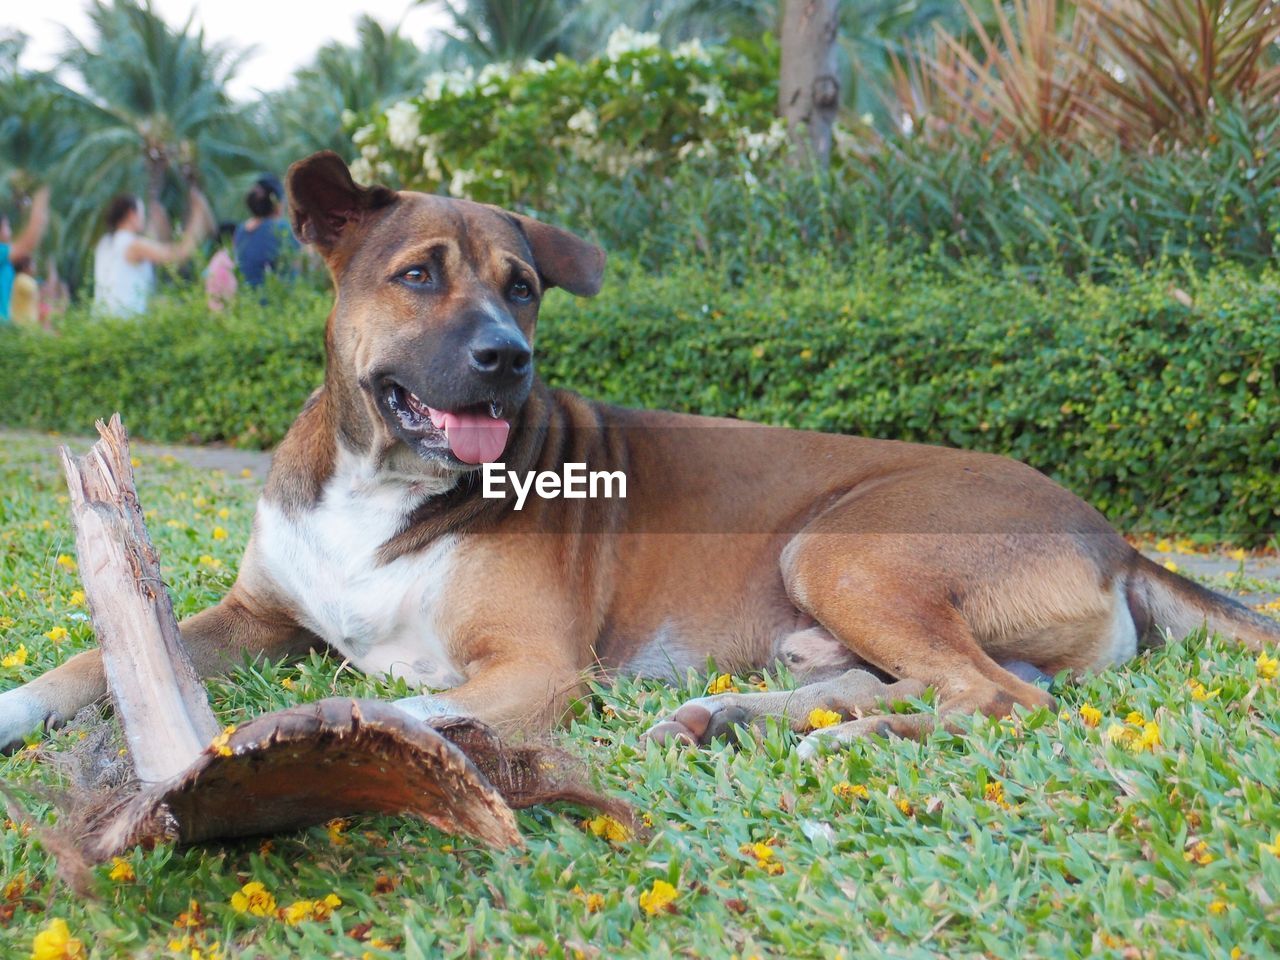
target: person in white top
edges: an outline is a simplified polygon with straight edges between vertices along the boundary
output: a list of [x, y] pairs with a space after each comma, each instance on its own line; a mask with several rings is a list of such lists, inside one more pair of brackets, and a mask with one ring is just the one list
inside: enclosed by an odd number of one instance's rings
[[142, 202], [134, 195], [122, 195], [115, 198], [108, 207], [106, 217], [107, 231], [95, 247], [94, 267], [94, 304], [99, 313], [126, 317], [137, 316], [145, 311], [155, 284], [155, 265], [181, 263], [191, 258], [209, 223], [206, 200], [193, 186], [189, 191], [187, 226], [179, 243], [162, 242], [143, 236], [144, 210]]

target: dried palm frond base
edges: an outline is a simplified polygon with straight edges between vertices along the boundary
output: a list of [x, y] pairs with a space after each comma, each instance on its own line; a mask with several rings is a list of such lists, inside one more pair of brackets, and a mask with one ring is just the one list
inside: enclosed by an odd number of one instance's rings
[[629, 807], [591, 791], [578, 763], [562, 750], [540, 745], [504, 746], [495, 733], [474, 720], [447, 717], [424, 723], [382, 700], [333, 698], [268, 713], [221, 733], [184, 647], [136, 496], [124, 429], [116, 416], [87, 456], [75, 460], [64, 449], [82, 576], [129, 762], [123, 769], [118, 741], [101, 722], [87, 730], [84, 749], [72, 752], [72, 791], [55, 799], [64, 812], [56, 828], [39, 830], [46, 846], [58, 857], [59, 872], [75, 889], [88, 890], [91, 866], [135, 846], [169, 842], [184, 844], [292, 830], [361, 812], [414, 814], [444, 831], [470, 835], [494, 847], [523, 846], [512, 809], [562, 799], [597, 807], [629, 823]]
[[57, 859], [59, 875], [81, 893], [91, 889], [90, 867], [139, 845], [188, 844], [289, 831], [364, 812], [415, 815], [446, 832], [470, 835], [494, 847], [523, 846], [512, 810], [561, 799], [599, 809], [624, 822], [632, 822], [630, 807], [590, 790], [579, 761], [563, 751], [543, 745], [506, 746], [487, 726], [465, 718], [441, 718], [424, 723], [379, 700], [331, 698], [262, 715], [216, 739], [181, 775], [165, 783], [146, 785], [134, 778], [127, 758], [121, 759], [112, 727], [99, 719], [80, 749], [58, 759], [73, 784], [63, 794], [47, 794], [63, 811], [55, 828], [36, 827], [39, 838]]

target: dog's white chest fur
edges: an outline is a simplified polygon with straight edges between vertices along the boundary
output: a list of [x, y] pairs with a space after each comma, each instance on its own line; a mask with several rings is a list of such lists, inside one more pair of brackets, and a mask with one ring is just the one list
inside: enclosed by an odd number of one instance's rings
[[456, 686], [464, 680], [449, 659], [437, 616], [445, 599], [457, 537], [442, 537], [425, 550], [380, 565], [376, 551], [406, 525], [409, 514], [433, 492], [405, 481], [376, 474], [371, 465], [343, 451], [316, 507], [290, 516], [268, 501], [259, 502], [254, 539], [263, 572], [292, 606], [301, 623], [365, 672], [390, 674], [433, 689]]

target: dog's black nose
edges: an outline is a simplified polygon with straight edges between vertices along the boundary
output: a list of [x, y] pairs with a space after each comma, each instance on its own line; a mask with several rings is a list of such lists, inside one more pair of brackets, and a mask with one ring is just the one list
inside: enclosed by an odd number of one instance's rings
[[485, 379], [495, 384], [510, 383], [524, 378], [529, 372], [532, 354], [527, 342], [518, 332], [494, 331], [479, 335], [470, 345], [472, 368]]

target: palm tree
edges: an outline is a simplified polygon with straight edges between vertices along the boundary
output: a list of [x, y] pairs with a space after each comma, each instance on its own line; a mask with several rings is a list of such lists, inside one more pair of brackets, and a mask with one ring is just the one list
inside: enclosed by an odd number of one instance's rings
[[199, 181], [214, 199], [232, 194], [232, 176], [259, 168], [248, 109], [231, 101], [225, 87], [246, 55], [222, 44], [209, 43], [190, 19], [179, 29], [172, 28], [153, 10], [150, 0], [92, 0], [88, 10], [93, 31], [89, 40], [73, 38], [64, 60], [88, 93], [79, 102], [86, 128], [77, 146], [67, 154], [63, 167], [76, 173], [78, 199], [70, 214], [81, 223], [81, 248], [87, 252], [103, 206], [111, 195], [145, 186], [145, 198], [155, 211], [180, 200], [187, 182]]
[[29, 200], [37, 185], [46, 179], [49, 167], [73, 146], [78, 136], [74, 106], [77, 98], [48, 73], [21, 71], [17, 63], [28, 39], [20, 33], [0, 37], [0, 188], [16, 206], [23, 206]]
[[546, 60], [561, 52], [569, 52], [562, 40], [575, 16], [584, 6], [583, 0], [418, 0], [419, 4], [439, 3], [453, 20], [453, 32], [449, 34], [441, 53], [445, 60], [461, 60], [477, 65], [489, 63], [509, 63], [519, 66], [531, 60]]
[[396, 27], [388, 29], [368, 15], [360, 16], [357, 26], [358, 41], [354, 47], [332, 42], [319, 50], [311, 63], [294, 74], [293, 84], [283, 92], [268, 95], [264, 105], [268, 126], [280, 135], [273, 153], [281, 166], [316, 150], [329, 149], [348, 156], [352, 148], [349, 131], [344, 131], [343, 113], [349, 111], [363, 115], [398, 98], [418, 92], [431, 65], [430, 57]]

